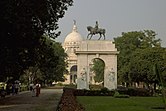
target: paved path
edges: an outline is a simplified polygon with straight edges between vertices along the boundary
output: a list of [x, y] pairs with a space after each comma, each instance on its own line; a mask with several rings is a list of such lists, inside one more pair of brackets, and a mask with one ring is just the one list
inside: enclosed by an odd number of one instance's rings
[[10, 96], [2, 99], [0, 99], [0, 111], [56, 111], [57, 106], [63, 91], [61, 90], [63, 89], [43, 89], [42, 88], [41, 93], [39, 97], [32, 97], [31, 92], [28, 91], [22, 92], [19, 94], [14, 96]]

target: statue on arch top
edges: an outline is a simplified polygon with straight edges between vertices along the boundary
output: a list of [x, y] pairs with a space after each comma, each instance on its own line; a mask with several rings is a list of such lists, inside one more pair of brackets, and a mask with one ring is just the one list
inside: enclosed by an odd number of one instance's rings
[[75, 26], [76, 24], [76, 20], [73, 20], [74, 24]]
[[98, 22], [99, 21], [96, 21], [95, 28], [97, 32], [98, 30], [98, 25], [99, 27]]
[[[100, 36], [98, 40], [100, 40], [103, 35], [105, 41], [105, 32], [106, 32], [105, 29], [99, 28], [98, 21], [96, 21], [95, 27], [92, 27], [92, 26], [87, 26], [87, 30], [88, 30], [89, 34], [87, 35], [87, 39], [91, 40], [92, 36], [96, 34], [99, 34]], [[90, 38], [88, 38], [90, 36]], [[90, 35], [91, 35], [91, 36]]]

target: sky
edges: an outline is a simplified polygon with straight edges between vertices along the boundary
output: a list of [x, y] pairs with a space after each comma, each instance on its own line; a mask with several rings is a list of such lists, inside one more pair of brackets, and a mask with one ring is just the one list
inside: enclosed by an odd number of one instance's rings
[[[88, 33], [87, 28], [87, 26], [95, 26], [95, 22], [98, 21], [99, 25], [99, 28], [103, 28], [106, 29], [106, 39], [108, 40], [112, 40], [113, 42], [113, 38], [120, 36], [122, 32], [140, 31], [147, 30], [152, 30], [156, 32], [157, 34], [156, 38], [159, 38], [163, 41], [161, 42], [163, 47], [166, 47], [166, 0], [74, 0], [73, 6], [69, 7], [65, 14], [63, 18], [59, 20], [58, 25], [59, 23], [59, 29], [57, 30], [61, 31], [61, 35], [56, 39], [56, 41], [63, 42], [65, 38], [72, 30], [73, 24], [73, 20], [76, 20], [76, 24], [78, 29], [78, 31], [85, 40], [86, 38]], [[98, 39], [99, 35], [96, 35], [94, 38]]]

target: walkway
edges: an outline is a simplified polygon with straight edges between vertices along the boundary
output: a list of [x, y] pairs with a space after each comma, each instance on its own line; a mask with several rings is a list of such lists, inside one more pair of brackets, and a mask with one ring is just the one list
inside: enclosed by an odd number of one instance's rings
[[61, 90], [63, 89], [43, 89], [42, 88], [41, 93], [39, 97], [32, 97], [31, 92], [28, 91], [22, 92], [19, 94], [14, 96], [10, 96], [2, 99], [0, 99], [0, 111], [56, 111], [57, 106], [59, 102], [63, 91]]

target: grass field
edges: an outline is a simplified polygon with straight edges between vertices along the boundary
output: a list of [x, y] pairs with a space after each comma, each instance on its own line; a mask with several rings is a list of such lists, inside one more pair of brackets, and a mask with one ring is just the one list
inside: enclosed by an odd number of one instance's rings
[[116, 98], [108, 96], [77, 96], [77, 98], [78, 102], [82, 104], [85, 107], [86, 111], [166, 111], [166, 110], [162, 109], [154, 109], [154, 108], [163, 106], [162, 98], [160, 97], [139, 97], [121, 98]]

